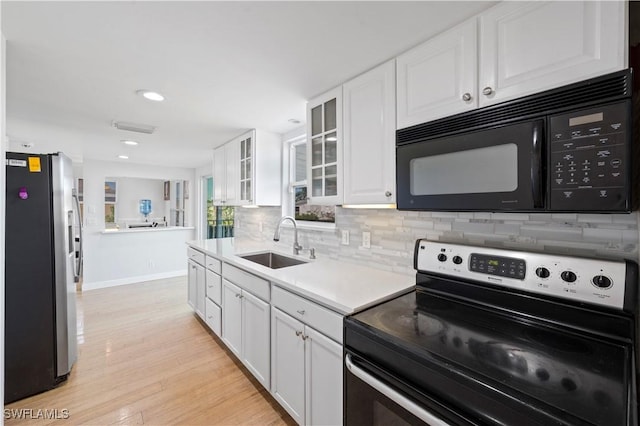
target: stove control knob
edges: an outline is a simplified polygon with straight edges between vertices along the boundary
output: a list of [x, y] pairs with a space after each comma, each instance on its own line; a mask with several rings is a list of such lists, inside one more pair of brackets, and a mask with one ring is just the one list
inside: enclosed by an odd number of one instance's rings
[[566, 282], [567, 282], [571, 283], [576, 281], [577, 277], [575, 273], [571, 271], [563, 271], [561, 274], [561, 278]]
[[458, 256], [454, 256], [452, 260], [454, 264], [460, 265], [463, 261], [462, 257]]
[[612, 283], [610, 279], [607, 277], [602, 275], [598, 275], [593, 277], [592, 282], [597, 287], [605, 289], [611, 287]]
[[445, 254], [441, 253], [437, 255], [439, 256], [437, 257], [440, 262], [445, 262], [447, 260], [447, 256]]
[[550, 276], [550, 272], [547, 268], [543, 267], [538, 267], [535, 271], [535, 273], [538, 277], [543, 278], [547, 278]]

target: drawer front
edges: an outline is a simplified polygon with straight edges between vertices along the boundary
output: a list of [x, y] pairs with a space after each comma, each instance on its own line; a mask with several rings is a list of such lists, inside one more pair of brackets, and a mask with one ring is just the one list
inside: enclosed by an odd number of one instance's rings
[[343, 340], [343, 316], [302, 297], [296, 295], [274, 285], [272, 293], [272, 300], [271, 304], [306, 324], [321, 332], [341, 344]]
[[187, 254], [188, 258], [199, 264], [204, 266], [205, 264], [205, 254], [201, 252], [190, 247], [188, 247], [187, 250]]
[[221, 280], [221, 276], [209, 270], [206, 270], [206, 296], [214, 302], [219, 305], [221, 305], [221, 291], [222, 287]]
[[256, 276], [229, 264], [223, 262], [223, 277], [238, 286], [265, 301], [269, 303], [270, 297], [270, 283], [266, 280]]
[[218, 274], [221, 274], [221, 269], [222, 271], [221, 265], [221, 261], [212, 257], [208, 256], [206, 256], [206, 268]]
[[205, 301], [205, 322], [214, 333], [219, 337], [221, 336], [221, 308], [217, 305], [207, 298]]

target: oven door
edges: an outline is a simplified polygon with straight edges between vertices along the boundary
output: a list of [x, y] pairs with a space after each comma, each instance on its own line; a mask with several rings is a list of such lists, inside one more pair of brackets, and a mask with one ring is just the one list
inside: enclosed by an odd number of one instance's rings
[[543, 152], [544, 136], [544, 119], [539, 119], [486, 130], [416, 142], [398, 146], [396, 152], [397, 180], [397, 205], [399, 209], [412, 210], [494, 211], [533, 211], [543, 209], [545, 188]]
[[363, 424], [375, 426], [380, 425], [427, 425], [432, 426], [469, 425], [473, 424], [436, 403], [431, 399], [400, 379], [348, 351], [345, 356], [345, 425]]

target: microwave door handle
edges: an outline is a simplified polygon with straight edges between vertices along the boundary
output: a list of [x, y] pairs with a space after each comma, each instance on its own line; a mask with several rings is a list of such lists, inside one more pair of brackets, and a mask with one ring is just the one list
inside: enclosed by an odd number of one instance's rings
[[531, 173], [531, 188], [534, 208], [543, 208], [543, 177], [542, 162], [543, 128], [543, 120], [533, 122], [532, 137]]
[[345, 359], [345, 365], [350, 372], [367, 384], [381, 393], [407, 411], [432, 426], [451, 426], [451, 425], [404, 396], [394, 389], [379, 380], [355, 365], [353, 362], [350, 354], [346, 354]]

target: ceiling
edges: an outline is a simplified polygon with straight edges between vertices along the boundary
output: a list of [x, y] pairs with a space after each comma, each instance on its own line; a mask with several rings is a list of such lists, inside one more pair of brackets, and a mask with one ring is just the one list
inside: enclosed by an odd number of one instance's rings
[[[10, 149], [31, 152], [64, 151], [77, 162], [92, 159], [195, 168], [210, 163], [211, 149], [254, 127], [282, 134], [302, 125], [289, 122], [290, 118], [305, 122], [305, 101], [397, 55], [453, 25], [491, 6], [495, 2], [396, 2], [300, 2], [167, 2], [163, 1], [69, 2], [1, 1], [2, 31], [7, 40], [7, 133]], [[151, 125], [157, 128], [152, 135], [119, 130], [111, 127], [112, 120]], [[166, 96], [165, 102], [151, 102], [135, 94], [137, 89], [152, 89]], [[131, 148], [119, 142], [124, 139], [136, 139], [140, 145]], [[128, 155], [130, 160], [118, 160], [119, 153]]]

